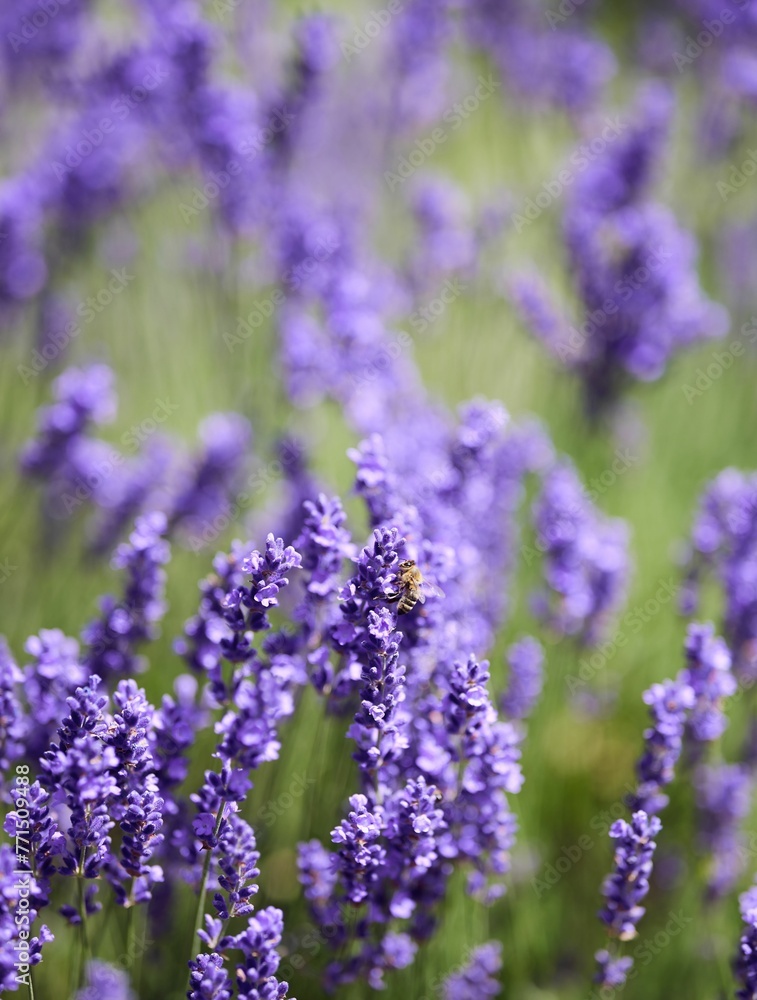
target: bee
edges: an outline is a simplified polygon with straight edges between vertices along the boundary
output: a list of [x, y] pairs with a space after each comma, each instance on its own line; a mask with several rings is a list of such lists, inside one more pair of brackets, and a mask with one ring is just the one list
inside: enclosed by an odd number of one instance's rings
[[405, 560], [400, 563], [396, 584], [397, 590], [393, 593], [386, 596], [388, 602], [397, 602], [397, 611], [398, 615], [406, 614], [413, 610], [418, 602], [424, 604], [426, 598], [424, 590], [443, 597], [440, 590], [424, 581], [423, 575], [414, 560]]

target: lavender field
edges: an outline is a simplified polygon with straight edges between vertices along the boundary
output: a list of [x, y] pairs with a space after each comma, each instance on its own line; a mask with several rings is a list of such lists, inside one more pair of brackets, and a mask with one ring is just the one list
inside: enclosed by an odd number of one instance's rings
[[631, 6], [578, 0], [396, 0], [376, 6], [228, 0], [6, 0], [0, 11], [0, 783], [0, 992], [40, 1000], [353, 1000], [378, 994], [424, 1000], [757, 999], [757, 447], [757, 1], [685, 0]]

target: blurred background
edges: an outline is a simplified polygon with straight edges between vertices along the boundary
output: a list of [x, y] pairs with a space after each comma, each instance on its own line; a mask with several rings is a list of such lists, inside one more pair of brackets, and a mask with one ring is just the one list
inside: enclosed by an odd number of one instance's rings
[[[389, 996], [437, 997], [440, 981], [486, 938], [503, 941], [502, 995], [532, 1000], [577, 1000], [591, 995], [592, 953], [603, 944], [599, 888], [613, 861], [607, 827], [621, 812], [647, 723], [642, 691], [680, 669], [685, 626], [676, 597], [699, 495], [726, 466], [754, 469], [757, 228], [756, 128], [757, 16], [749, 3], [602, 4], [402, 3], [398, 9], [231, 0], [206, 3], [10, 2], [0, 15], [2, 78], [0, 97], [0, 409], [0, 623], [20, 664], [26, 637], [48, 627], [76, 635], [115, 584], [106, 553], [129, 529], [116, 524], [99, 550], [96, 532], [124, 499], [123, 468], [148, 479], [158, 496], [213, 436], [202, 422], [212, 413], [240, 413], [252, 429], [234, 476], [256, 476], [252, 499], [237, 503], [233, 481], [212, 517], [186, 525], [169, 566], [166, 613], [142, 683], [156, 702], [184, 669], [172, 646], [199, 602], [197, 583], [235, 537], [261, 544], [280, 523], [291, 473], [280, 443], [296, 441], [314, 480], [346, 498], [355, 474], [346, 450], [393, 415], [394, 393], [412, 391], [407, 380], [367, 403], [385, 364], [371, 332], [378, 316], [388, 356], [449, 410], [476, 396], [501, 401], [515, 420], [537, 416], [559, 452], [570, 456], [602, 512], [628, 521], [633, 569], [627, 597], [601, 645], [591, 647], [538, 626], [529, 601], [538, 574], [526, 497], [509, 610], [489, 657], [497, 690], [504, 685], [506, 646], [527, 632], [546, 645], [545, 683], [524, 743], [525, 789], [511, 801], [520, 827], [505, 896], [487, 909], [469, 897], [460, 878], [444, 907], [440, 931], [388, 985]], [[612, 142], [583, 166], [575, 151], [619, 120], [620, 136], [657, 127], [637, 95], [650, 78], [671, 95], [663, 139], [652, 149], [643, 198], [668, 209], [699, 250], [690, 269], [698, 284], [670, 307], [680, 315], [696, 295], [723, 305], [707, 329], [647, 379], [628, 374], [600, 415], [587, 412], [587, 378], [544, 348], [512, 283], [517, 274], [538, 275], [567, 327], [580, 325], [586, 304], [564, 223], [582, 182], [612, 151]], [[258, 775], [249, 812], [262, 852], [259, 902], [285, 910], [284, 966], [293, 997], [320, 998], [323, 949], [302, 943], [312, 928], [296, 877], [295, 844], [314, 836], [327, 839], [355, 785], [355, 768], [344, 748], [345, 723], [305, 697], [283, 731], [281, 760]], [[694, 831], [692, 789], [675, 783], [639, 939], [638, 976], [624, 988], [627, 998], [679, 995], [705, 1000], [733, 995], [731, 962], [741, 932], [737, 900], [757, 866], [749, 848], [736, 890], [714, 904], [701, 901], [705, 864]], [[111, 367], [119, 404], [96, 430], [100, 442], [126, 457], [112, 476], [105, 447], [103, 477], [67, 507], [48, 493], [45, 477], [23, 474], [18, 461], [62, 370], [98, 361]], [[140, 954], [140, 997], [178, 997], [192, 908], [189, 893], [166, 937]], [[318, 276], [347, 254], [364, 261], [364, 318], [347, 332], [323, 321]], [[74, 957], [61, 932], [37, 971], [37, 996], [53, 998]], [[94, 929], [100, 956], [117, 962], [124, 951], [123, 912]], [[735, 753], [749, 722], [745, 698], [730, 708], [723, 758]], [[705, 591], [700, 617], [720, 623], [724, 600], [715, 585]], [[206, 732], [193, 757], [195, 782], [214, 743]], [[364, 511], [348, 499], [355, 538], [368, 532]], [[721, 6], [737, 19], [715, 35]], [[651, 601], [640, 627], [624, 616]], [[338, 995], [366, 996], [369, 987], [359, 982]], [[673, 913], [682, 915], [680, 933], [665, 932]], [[359, 348], [351, 370], [342, 359]], [[256, 821], [273, 802], [271, 821]]]

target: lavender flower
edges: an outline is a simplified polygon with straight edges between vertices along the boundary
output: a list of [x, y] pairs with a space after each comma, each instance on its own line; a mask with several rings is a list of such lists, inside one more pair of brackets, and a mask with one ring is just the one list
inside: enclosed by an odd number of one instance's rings
[[707, 883], [707, 894], [709, 899], [720, 899], [730, 891], [743, 871], [744, 865], [743, 837], [740, 828], [749, 811], [751, 804], [752, 777], [748, 769], [740, 764], [709, 766], [700, 764], [695, 773], [695, 786], [699, 825], [699, 839], [701, 848], [709, 855], [709, 871]]
[[101, 617], [90, 623], [83, 631], [82, 638], [89, 648], [85, 661], [87, 670], [105, 678], [123, 676], [139, 671], [142, 666], [136, 652], [136, 646], [157, 636], [156, 624], [166, 612], [163, 597], [165, 585], [165, 571], [161, 568], [170, 559], [170, 548], [164, 536], [167, 528], [166, 518], [162, 513], [156, 512], [138, 519], [128, 541], [117, 548], [112, 561], [113, 568], [127, 570], [127, 584], [121, 601], [109, 596], [101, 599]]
[[501, 707], [506, 716], [512, 719], [523, 719], [530, 714], [541, 692], [543, 680], [542, 672], [543, 658], [543, 650], [538, 641], [530, 637], [526, 637], [509, 648], [507, 656], [510, 668], [508, 687], [501, 700]]
[[80, 687], [68, 701], [70, 712], [59, 730], [59, 743], [53, 743], [40, 762], [44, 773], [43, 781], [55, 795], [61, 797], [70, 811], [66, 848], [63, 854], [63, 874], [96, 878], [108, 862], [111, 843], [110, 832], [114, 825], [109, 813], [109, 806], [118, 797], [119, 789], [114, 773], [118, 767], [118, 758], [114, 749], [101, 743], [108, 729], [104, 713], [107, 698], [97, 693], [100, 677], [92, 676], [88, 687]]
[[632, 799], [633, 808], [654, 815], [667, 805], [668, 799], [661, 790], [673, 781], [675, 767], [683, 749], [683, 738], [689, 713], [695, 704], [695, 692], [683, 679], [654, 685], [643, 694], [644, 702], [649, 705], [652, 725], [644, 731], [645, 749], [637, 764], [638, 787]]
[[623, 941], [633, 940], [637, 933], [636, 926], [646, 910], [640, 904], [649, 891], [649, 878], [651, 874], [656, 843], [652, 838], [660, 831], [662, 824], [657, 816], [649, 816], [642, 809], [634, 812], [631, 824], [623, 820], [617, 820], [610, 829], [610, 836], [617, 841], [615, 853], [615, 870], [605, 881], [602, 891], [606, 901], [599, 918], [608, 926], [609, 933]]
[[597, 971], [593, 981], [603, 987], [613, 990], [621, 988], [625, 983], [629, 972], [633, 965], [633, 958], [626, 956], [614, 958], [607, 949], [601, 949], [594, 954], [597, 965]]
[[688, 666], [681, 673], [681, 680], [690, 686], [694, 694], [694, 703], [688, 722], [689, 733], [694, 741], [709, 742], [719, 739], [728, 724], [722, 709], [723, 699], [734, 694], [737, 686], [736, 680], [731, 671], [731, 657], [727, 646], [721, 638], [715, 636], [713, 626], [691, 624], [688, 629], [685, 647]]
[[215, 413], [205, 419], [199, 429], [202, 450], [195, 460], [194, 467], [186, 476], [186, 481], [173, 502], [169, 519], [172, 526], [183, 524], [192, 536], [196, 536], [218, 516], [226, 513], [229, 506], [229, 496], [247, 457], [252, 438], [252, 432], [249, 422], [240, 415], [233, 413]]
[[569, 635], [576, 634], [589, 644], [598, 641], [607, 625], [608, 620], [624, 597], [629, 573], [628, 532], [625, 522], [603, 518], [586, 495], [572, 466], [564, 461], [548, 473], [533, 514], [538, 536], [537, 547], [544, 552], [545, 565], [544, 574], [548, 590], [538, 595], [537, 608], [558, 632]]
[[757, 887], [753, 887], [739, 897], [742, 920], [746, 926], [742, 933], [735, 962], [735, 975], [741, 987], [736, 994], [738, 1000], [753, 1000], [757, 995]]
[[447, 976], [442, 987], [443, 1000], [466, 1000], [470, 997], [482, 998], [498, 996], [501, 991], [501, 987], [495, 978], [502, 966], [502, 943], [491, 941], [474, 949], [465, 965]]
[[89, 674], [79, 661], [79, 646], [76, 640], [66, 636], [58, 629], [42, 629], [39, 634], [28, 638], [24, 648], [34, 660], [24, 668], [24, 692], [29, 711], [26, 721], [25, 744], [27, 756], [37, 759], [48, 749], [58, 727], [67, 710], [67, 699], [79, 685], [85, 684]]
[[593, 419], [613, 407], [631, 379], [649, 381], [661, 378], [673, 357], [684, 348], [710, 338], [724, 336], [728, 323], [727, 312], [706, 298], [700, 289], [696, 269], [697, 246], [692, 236], [680, 228], [670, 211], [647, 198], [664, 142], [671, 111], [671, 94], [665, 86], [650, 85], [640, 93], [634, 121], [607, 150], [580, 174], [565, 216], [565, 242], [583, 315], [569, 335], [567, 322], [558, 324], [541, 288], [533, 284], [515, 295], [524, 302], [526, 315], [536, 321], [536, 332], [582, 380], [588, 413]]
[[[1, 844], [0, 849], [0, 987], [5, 992], [15, 991], [18, 987], [17, 975], [28, 975], [30, 966], [37, 965], [41, 960], [41, 950], [44, 944], [54, 939], [47, 925], [42, 925], [37, 936], [24, 940], [19, 935], [16, 922], [22, 890], [26, 888], [20, 881], [16, 873], [16, 858], [10, 844]], [[30, 924], [37, 918], [36, 902], [37, 887], [35, 881], [31, 878], [29, 898], [30, 902], [29, 912]], [[21, 963], [21, 968], [15, 963]]]
[[22, 707], [16, 692], [23, 679], [21, 672], [15, 664], [5, 639], [0, 636], [0, 773], [7, 772], [11, 761], [20, 757], [23, 752], [23, 739], [25, 731], [25, 721]]
[[79, 450], [85, 435], [92, 425], [106, 422], [114, 418], [116, 407], [116, 398], [113, 388], [113, 373], [106, 365], [98, 364], [85, 369], [69, 368], [53, 382], [53, 391], [56, 401], [48, 407], [41, 410], [38, 419], [37, 437], [25, 447], [21, 457], [21, 467], [25, 473], [65, 485], [73, 482], [81, 473]]
[[86, 985], [74, 995], [73, 1000], [135, 1000], [136, 994], [130, 989], [128, 973], [122, 969], [99, 960], [93, 960], [87, 964]]
[[189, 963], [190, 967], [190, 989], [187, 995], [190, 1000], [232, 1000], [232, 983], [224, 968], [223, 956], [215, 952], [208, 954], [201, 953]]
[[688, 573], [684, 586], [685, 610], [689, 614], [697, 610], [699, 585], [707, 573], [713, 573], [722, 588], [724, 599], [724, 630], [733, 653], [736, 676], [752, 678], [757, 672], [757, 603], [754, 597], [753, 581], [757, 568], [757, 478], [734, 469], [725, 469], [708, 485], [699, 500], [699, 507], [692, 534]]

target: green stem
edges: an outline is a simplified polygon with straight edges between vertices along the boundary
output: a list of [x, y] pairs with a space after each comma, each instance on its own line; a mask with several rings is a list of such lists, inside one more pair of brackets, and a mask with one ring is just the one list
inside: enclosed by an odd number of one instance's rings
[[[210, 870], [211, 861], [213, 850], [208, 848], [204, 862], [202, 878], [190, 949], [189, 961], [195, 956], [195, 941], [198, 932], [202, 926], [205, 909], [205, 901]], [[217, 840], [223, 820], [226, 803], [222, 803], [219, 811], [214, 830], [213, 840]], [[188, 971], [187, 980], [187, 992], [189, 991], [191, 971]]]
[[83, 872], [84, 868], [84, 857], [82, 854], [81, 873], [77, 880], [78, 884], [79, 906], [81, 921], [81, 935], [82, 953], [79, 974], [79, 988], [83, 987], [87, 965], [91, 958], [91, 952], [88, 931], [85, 889]]
[[29, 1000], [34, 1000], [35, 995], [34, 992], [32, 970], [30, 966], [28, 984], [28, 988]]

